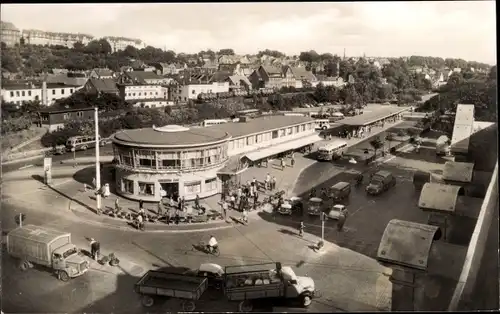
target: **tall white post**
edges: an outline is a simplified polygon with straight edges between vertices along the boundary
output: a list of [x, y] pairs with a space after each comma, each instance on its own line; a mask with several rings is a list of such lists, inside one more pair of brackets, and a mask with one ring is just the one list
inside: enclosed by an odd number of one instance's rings
[[321, 238], [323, 242], [324, 240], [324, 225], [325, 223], [324, 218], [321, 223], [322, 223], [322, 229]]
[[95, 151], [96, 157], [95, 155], [96, 163], [95, 167], [96, 169], [96, 188], [98, 192], [96, 196], [96, 200], [97, 202], [96, 207], [98, 212], [100, 212], [101, 208], [101, 196], [99, 192], [100, 192], [101, 187], [100, 166], [100, 144], [98, 120], [98, 109], [99, 108], [95, 107], [95, 118], [94, 116], [95, 122]]

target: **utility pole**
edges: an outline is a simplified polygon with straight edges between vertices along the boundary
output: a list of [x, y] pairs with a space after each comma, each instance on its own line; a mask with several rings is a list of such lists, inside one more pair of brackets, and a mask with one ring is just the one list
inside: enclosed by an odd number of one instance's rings
[[95, 117], [94, 115], [95, 123], [95, 151], [96, 157], [95, 155], [96, 163], [95, 167], [96, 173], [96, 191], [97, 189], [96, 200], [97, 204], [96, 205], [97, 212], [100, 213], [101, 209], [101, 196], [100, 191], [101, 187], [100, 168], [100, 139], [99, 135], [98, 114], [98, 109], [99, 108], [95, 107]]

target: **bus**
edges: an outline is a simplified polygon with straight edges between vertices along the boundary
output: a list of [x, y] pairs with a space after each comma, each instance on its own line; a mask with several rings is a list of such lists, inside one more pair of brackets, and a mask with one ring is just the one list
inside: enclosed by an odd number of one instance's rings
[[206, 127], [214, 125], [225, 124], [223, 123], [228, 123], [228, 121], [224, 119], [210, 119], [208, 120], [204, 120], [201, 125], [201, 126]]
[[335, 141], [319, 148], [317, 152], [317, 159], [320, 160], [330, 161], [336, 159], [340, 158], [347, 149], [347, 142], [342, 140], [335, 140]]
[[[69, 138], [66, 143], [66, 147], [67, 151], [71, 151], [74, 149], [75, 151], [80, 150], [85, 150], [89, 148], [94, 148], [96, 144], [95, 136], [91, 135], [93, 136], [74, 136]], [[104, 146], [104, 141], [100, 141], [100, 146]]]
[[330, 126], [330, 120], [328, 119], [316, 119], [314, 120], [315, 124], [315, 129], [318, 130], [325, 130], [329, 128]]
[[254, 117], [258, 115], [259, 115], [260, 110], [256, 109], [247, 109], [245, 110], [241, 110], [236, 112], [237, 117], [247, 116], [248, 117]]

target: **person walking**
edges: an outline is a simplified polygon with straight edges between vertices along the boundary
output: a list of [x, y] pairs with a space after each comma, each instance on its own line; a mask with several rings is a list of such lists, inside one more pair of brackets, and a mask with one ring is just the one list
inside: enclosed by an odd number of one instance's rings
[[98, 189], [97, 188], [96, 183], [96, 179], [97, 178], [93, 177], [92, 184], [94, 190]]
[[339, 218], [337, 222], [337, 231], [339, 231], [339, 232], [343, 231], [343, 227], [345, 223], [346, 219], [346, 215], [343, 213], [339, 215]]
[[265, 188], [266, 190], [270, 190], [270, 185], [271, 177], [269, 173], [268, 172], [265, 178]]
[[273, 176], [272, 179], [272, 188], [270, 189], [275, 190], [276, 188], [277, 180], [275, 176]]
[[235, 209], [236, 207], [236, 199], [234, 195], [231, 195], [230, 200], [230, 202], [231, 208]]
[[140, 212], [144, 212], [144, 204], [143, 200], [139, 200], [139, 210]]
[[100, 253], [100, 243], [93, 238], [91, 238], [90, 241], [91, 255], [92, 259], [96, 260], [97, 261], [99, 257]]
[[175, 206], [175, 205], [172, 195], [170, 195], [168, 200], [168, 204], [170, 208], [174, 208]]
[[295, 160], [294, 155], [292, 152], [291, 159], [291, 166], [293, 169], [295, 162]]
[[121, 208], [119, 204], [119, 198], [117, 197], [115, 201], [115, 214], [119, 214], [117, 213], [121, 212]]
[[242, 220], [246, 223], [248, 223], [248, 213], [246, 209], [243, 209]]
[[283, 172], [286, 166], [286, 163], [284, 159], [285, 158], [281, 158], [281, 169]]
[[302, 237], [303, 237], [304, 228], [305, 228], [303, 221], [301, 221], [299, 225], [299, 236]]
[[198, 194], [197, 193], [195, 200], [195, 209], [198, 210], [200, 206], [200, 198]]
[[227, 215], [228, 205], [226, 201], [223, 201], [222, 204], [222, 210], [224, 219], [228, 218], [227, 217]]
[[159, 220], [162, 216], [163, 218], [163, 204], [161, 200], [158, 202], [157, 213], [158, 218]]

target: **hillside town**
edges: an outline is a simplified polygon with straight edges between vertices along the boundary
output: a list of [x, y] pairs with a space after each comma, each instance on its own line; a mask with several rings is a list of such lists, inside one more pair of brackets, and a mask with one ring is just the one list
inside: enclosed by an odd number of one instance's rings
[[345, 47], [340, 55], [308, 48], [294, 55], [270, 48], [251, 54], [228, 47], [185, 53], [171, 47], [155, 47], [138, 38], [107, 36], [19, 28], [2, 15], [1, 29], [2, 239], [2, 311], [6, 313], [70, 313], [257, 312], [475, 311], [498, 309], [500, 296], [498, 243], [497, 66], [471, 60], [414, 55], [395, 57], [351, 55]]

